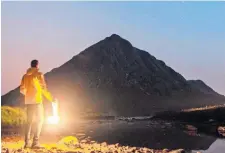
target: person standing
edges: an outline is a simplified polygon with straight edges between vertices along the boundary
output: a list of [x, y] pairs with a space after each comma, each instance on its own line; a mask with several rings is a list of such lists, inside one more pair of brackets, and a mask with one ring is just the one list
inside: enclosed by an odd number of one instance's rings
[[[43, 101], [43, 96], [45, 96], [50, 102], [54, 102], [56, 101], [48, 90], [46, 84], [44, 76], [39, 70], [39, 64], [38, 60], [32, 60], [31, 62], [31, 66], [23, 76], [21, 82], [20, 88], [20, 92], [25, 96], [25, 103], [27, 110], [27, 122], [25, 128], [25, 144], [24, 148], [43, 148], [40, 146], [39, 139], [44, 119], [44, 109], [42, 101]], [[32, 145], [31, 142], [31, 131], [34, 127], [34, 135]], [[34, 126], [33, 128], [33, 122], [34, 124], [35, 122]]]

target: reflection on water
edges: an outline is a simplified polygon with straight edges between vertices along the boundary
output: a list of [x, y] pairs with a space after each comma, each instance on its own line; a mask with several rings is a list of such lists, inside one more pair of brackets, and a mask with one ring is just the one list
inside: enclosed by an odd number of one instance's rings
[[177, 127], [177, 128], [181, 128], [186, 132], [191, 135], [197, 135], [204, 134], [209, 136], [209, 135], [214, 137], [223, 138], [225, 137], [225, 127], [223, 126], [214, 125], [210, 124], [192, 124], [194, 125], [187, 124], [187, 125], [183, 123], [183, 124], [180, 123]]
[[[89, 141], [106, 142], [109, 144], [114, 144], [118, 143], [122, 145], [134, 146], [139, 147], [146, 147], [154, 149], [163, 149], [165, 148], [169, 149], [173, 149], [182, 148], [186, 150], [206, 150], [210, 151], [205, 153], [218, 149], [212, 153], [223, 153], [225, 149], [224, 150], [225, 143], [223, 139], [219, 139], [224, 133], [224, 128], [205, 124], [206, 125], [195, 125], [180, 123], [173, 123], [162, 121], [138, 121], [130, 122], [118, 120], [112, 121], [85, 121], [77, 124], [73, 126], [64, 126], [59, 129], [61, 136], [72, 135], [77, 136], [81, 142], [82, 140]], [[50, 134], [54, 133], [51, 127], [51, 131], [42, 133], [43, 135]]]
[[225, 137], [225, 126], [219, 126], [217, 130], [218, 130], [219, 135]]
[[213, 129], [208, 128], [209, 134], [208, 136], [207, 133], [206, 126], [199, 126], [187, 124], [183, 124], [171, 123], [163, 121], [137, 121], [133, 122], [119, 121], [104, 121], [98, 122], [94, 121], [91, 121], [80, 124], [75, 126], [77, 127], [71, 126], [66, 129], [59, 131], [68, 131], [60, 134], [64, 135], [73, 135], [77, 136], [80, 140], [84, 140], [102, 142], [106, 142], [109, 144], [114, 144], [119, 143], [122, 145], [126, 145], [140, 147], [146, 147], [154, 149], [161, 149], [165, 148], [172, 149], [182, 148], [188, 150], [206, 150], [210, 147], [213, 142], [217, 142], [216, 132], [216, 128], [213, 127]]
[[221, 139], [218, 139], [214, 142], [213, 142], [211, 146], [206, 150], [197, 150], [192, 152], [194, 153], [200, 152], [203, 153], [224, 153], [225, 151], [225, 140]]
[[199, 130], [195, 127], [191, 125], [186, 125], [184, 130], [183, 131], [189, 135], [194, 136], [199, 136], [198, 131]]
[[85, 121], [72, 125], [67, 126], [63, 125], [58, 127], [54, 125], [54, 127], [44, 128], [42, 134], [45, 138], [41, 139], [47, 141], [52, 142], [52, 140], [56, 141], [63, 136], [74, 135], [79, 138], [80, 141], [84, 140], [87, 141], [107, 142], [109, 144], [114, 144], [118, 143], [122, 145], [134, 146], [139, 147], [146, 147], [154, 149], [176, 149], [180, 148], [188, 150], [197, 150], [201, 152], [206, 151], [203, 153], [224, 153], [225, 147], [225, 140], [223, 139], [225, 134], [225, 127], [221, 126], [205, 124], [197, 124], [173, 123], [162, 121], [135, 121], [130, 122], [118, 120], [111, 121]]

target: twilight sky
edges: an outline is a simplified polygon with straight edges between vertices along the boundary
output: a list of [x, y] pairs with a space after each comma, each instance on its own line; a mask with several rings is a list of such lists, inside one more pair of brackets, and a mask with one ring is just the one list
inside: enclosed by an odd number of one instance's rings
[[61, 65], [86, 48], [112, 34], [115, 33], [128, 40], [136, 47], [147, 51], [170, 66], [181, 74], [187, 79], [201, 79], [215, 90], [220, 93], [225, 95], [225, 2], [2, 2], [2, 73], [2, 84], [1, 89], [3, 94], [13, 89], [19, 85], [21, 77], [29, 66], [31, 59], [38, 59], [40, 62], [40, 67], [43, 73]]

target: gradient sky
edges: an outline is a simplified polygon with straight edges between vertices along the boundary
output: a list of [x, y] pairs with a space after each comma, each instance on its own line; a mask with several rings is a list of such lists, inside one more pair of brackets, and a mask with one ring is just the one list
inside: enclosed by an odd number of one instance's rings
[[61, 65], [83, 50], [87, 47], [115, 33], [128, 40], [136, 47], [147, 51], [170, 66], [181, 74], [187, 79], [201, 79], [215, 90], [220, 93], [225, 95], [225, 2], [2, 2], [2, 85], [1, 89], [3, 94], [13, 89], [19, 85], [21, 77], [29, 66], [31, 60], [35, 58], [40, 61], [40, 67], [43, 73]]

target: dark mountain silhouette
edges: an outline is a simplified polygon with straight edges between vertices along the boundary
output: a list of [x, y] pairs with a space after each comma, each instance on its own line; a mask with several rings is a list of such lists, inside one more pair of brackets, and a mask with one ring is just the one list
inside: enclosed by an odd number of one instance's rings
[[215, 94], [216, 95], [217, 94], [213, 89], [208, 86], [201, 80], [188, 80], [188, 82], [193, 89], [199, 90], [204, 93], [207, 94]]
[[[156, 112], [168, 110], [175, 110], [194, 107], [199, 107], [207, 105], [211, 105], [224, 103], [225, 99], [224, 96], [218, 94], [201, 81], [188, 81], [181, 75], [168, 66], [162, 61], [157, 59], [147, 52], [134, 47], [133, 47], [131, 43], [117, 35], [115, 34], [110, 36], [86, 49], [61, 66], [45, 74], [50, 91], [59, 99], [61, 108], [66, 113], [73, 113], [89, 111], [120, 115], [150, 115]], [[18, 105], [23, 103], [23, 97], [19, 93], [18, 88], [2, 96], [2, 105]]]

